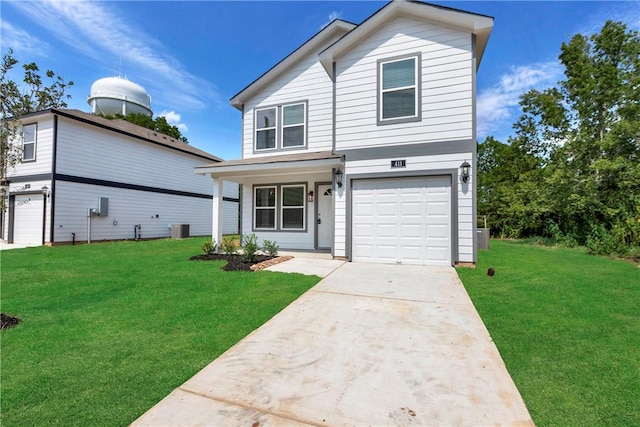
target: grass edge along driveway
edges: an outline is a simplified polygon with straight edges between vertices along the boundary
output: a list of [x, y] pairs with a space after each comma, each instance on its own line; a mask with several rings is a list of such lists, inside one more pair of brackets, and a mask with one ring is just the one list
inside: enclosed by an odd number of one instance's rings
[[22, 318], [22, 323], [15, 328], [1, 331], [0, 424], [8, 426], [29, 425], [127, 425], [234, 344], [268, 320], [320, 280], [317, 276], [268, 272], [225, 272], [220, 270], [224, 262], [189, 261], [188, 257], [199, 253], [204, 237], [180, 240], [165, 240], [19, 249], [1, 252], [1, 311]]
[[[500, 352], [537, 426], [621, 426], [640, 425], [640, 268], [629, 262], [586, 255], [583, 250], [536, 246], [492, 240], [490, 251], [480, 251], [476, 270], [459, 268], [459, 275]], [[488, 267], [495, 268], [495, 277], [486, 276]]]

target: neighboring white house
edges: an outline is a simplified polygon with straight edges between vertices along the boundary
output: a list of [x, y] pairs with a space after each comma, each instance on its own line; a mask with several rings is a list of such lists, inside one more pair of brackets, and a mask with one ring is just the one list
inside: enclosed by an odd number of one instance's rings
[[[212, 192], [210, 179], [194, 174], [194, 167], [221, 161], [217, 157], [182, 142], [122, 120], [109, 120], [76, 110], [66, 109], [51, 109], [22, 116], [23, 161], [7, 173], [9, 182], [8, 209], [3, 219], [2, 236], [9, 243], [35, 245], [93, 241], [168, 237], [186, 232], [186, 227], [173, 227], [174, 224], [189, 225], [189, 236], [210, 236], [212, 219]], [[221, 222], [224, 233], [235, 233], [238, 229], [238, 185], [229, 181], [224, 190], [224, 217], [214, 219]]]
[[[454, 265], [476, 262], [476, 73], [494, 23], [491, 17], [414, 1], [392, 1], [358, 26], [337, 19], [232, 98], [230, 103], [242, 112], [242, 159], [197, 167], [195, 171], [214, 178], [214, 213], [222, 207], [223, 182], [231, 181], [243, 184], [241, 232], [254, 232], [262, 239], [275, 240], [283, 249], [330, 250], [333, 256], [368, 262]], [[224, 230], [221, 220], [213, 225], [213, 236], [220, 236]]]

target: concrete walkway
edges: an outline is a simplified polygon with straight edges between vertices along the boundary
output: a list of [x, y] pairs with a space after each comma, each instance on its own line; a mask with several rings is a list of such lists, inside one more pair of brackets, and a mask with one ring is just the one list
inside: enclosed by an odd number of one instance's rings
[[490, 337], [453, 268], [345, 263], [273, 318], [215, 360], [133, 423], [137, 426], [320, 426], [416, 426], [420, 425], [441, 426], [534, 425], [531, 418]]

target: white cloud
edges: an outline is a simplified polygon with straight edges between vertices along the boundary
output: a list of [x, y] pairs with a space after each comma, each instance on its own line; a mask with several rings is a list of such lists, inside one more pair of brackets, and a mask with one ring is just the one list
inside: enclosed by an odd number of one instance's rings
[[49, 44], [33, 36], [26, 31], [13, 25], [8, 21], [0, 19], [0, 25], [2, 29], [2, 36], [3, 54], [10, 48], [14, 49], [14, 55], [27, 56], [45, 56], [47, 51], [49, 50]]
[[127, 21], [126, 15], [117, 11], [117, 4], [80, 0], [76, 1], [46, 0], [39, 2], [16, 2], [12, 4], [57, 38], [73, 49], [98, 62], [106, 65], [109, 60], [120, 58], [124, 67], [134, 73], [128, 73], [134, 81], [143, 84], [155, 98], [173, 106], [188, 109], [202, 109], [210, 102], [217, 103], [219, 97], [212, 84], [203, 79], [188, 72], [181, 63], [166, 50], [160, 41], [143, 32], [135, 23]]
[[181, 122], [182, 118], [180, 114], [174, 111], [163, 110], [163, 111], [157, 114], [157, 116], [164, 116], [169, 124], [177, 127], [183, 133], [188, 131], [188, 126], [184, 123]]
[[522, 94], [531, 89], [545, 89], [555, 85], [560, 78], [562, 73], [561, 65], [557, 62], [546, 62], [534, 64], [511, 67], [508, 73], [503, 74], [495, 85], [479, 92], [477, 100], [477, 119], [478, 125], [477, 129], [478, 137], [483, 138], [500, 129], [511, 126], [519, 112], [519, 101]]
[[324, 28], [332, 22], [337, 19], [340, 19], [342, 12], [332, 11], [328, 16], [328, 20], [323, 24], [319, 27], [320, 30]]

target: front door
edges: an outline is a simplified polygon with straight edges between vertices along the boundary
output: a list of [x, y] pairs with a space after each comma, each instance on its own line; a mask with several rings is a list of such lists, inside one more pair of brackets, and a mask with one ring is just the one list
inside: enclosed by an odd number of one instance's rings
[[316, 226], [317, 248], [330, 249], [332, 244], [332, 237], [334, 226], [333, 204], [332, 185], [330, 184], [318, 184], [316, 187], [317, 201]]

